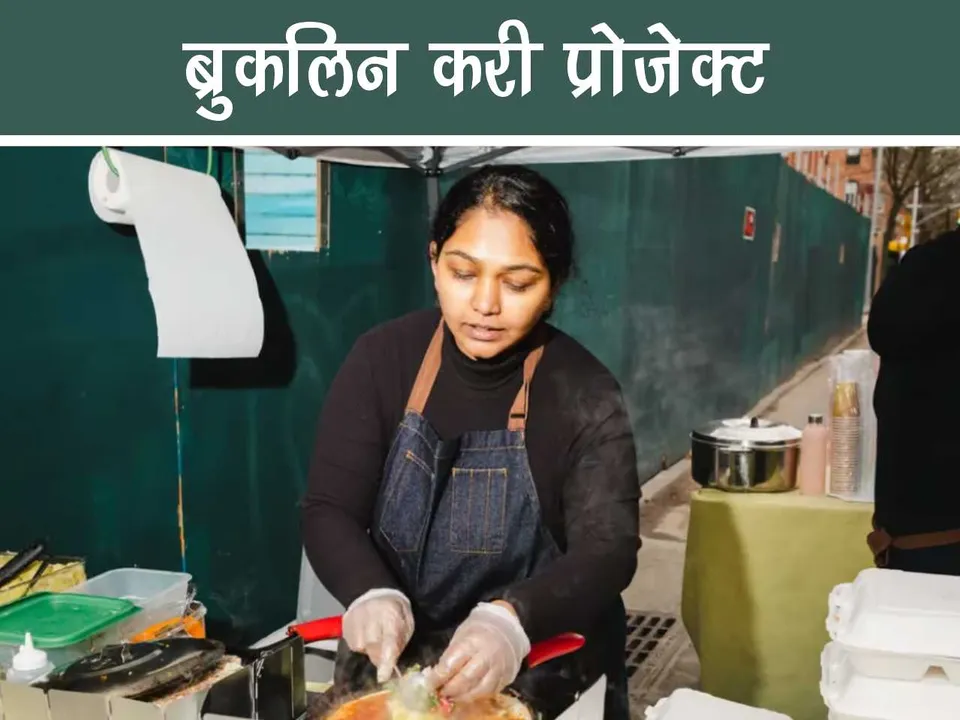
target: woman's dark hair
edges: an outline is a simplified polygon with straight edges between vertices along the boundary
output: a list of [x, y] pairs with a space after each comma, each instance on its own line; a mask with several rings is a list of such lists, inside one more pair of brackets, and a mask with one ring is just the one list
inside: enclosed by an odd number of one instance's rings
[[556, 187], [536, 171], [517, 165], [486, 165], [463, 177], [452, 186], [439, 205], [433, 221], [431, 239], [436, 243], [438, 252], [459, 226], [467, 212], [479, 207], [510, 212], [523, 219], [532, 231], [532, 241], [540, 254], [549, 273], [551, 285], [556, 290], [571, 276], [573, 268], [574, 232], [567, 202]]

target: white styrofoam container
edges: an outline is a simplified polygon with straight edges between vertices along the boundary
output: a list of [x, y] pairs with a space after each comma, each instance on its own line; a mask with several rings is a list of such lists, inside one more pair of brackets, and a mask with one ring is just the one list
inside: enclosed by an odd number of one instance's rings
[[848, 651], [851, 662], [859, 674], [880, 678], [911, 680], [919, 680], [932, 670], [941, 669], [954, 682], [960, 684], [960, 577], [915, 573], [893, 570], [871, 568], [861, 572], [853, 582], [837, 585], [831, 593], [826, 628], [832, 640]]
[[960, 715], [960, 685], [954, 684], [941, 672], [918, 680], [901, 680], [870, 676], [859, 673], [853, 661], [855, 655], [836, 643], [828, 642], [821, 655], [821, 695], [829, 711], [830, 720], [956, 720]]
[[653, 706], [646, 709], [645, 720], [740, 720], [792, 720], [787, 715], [753, 707], [715, 697], [705, 693], [689, 689], [677, 689], [669, 696], [662, 699]]

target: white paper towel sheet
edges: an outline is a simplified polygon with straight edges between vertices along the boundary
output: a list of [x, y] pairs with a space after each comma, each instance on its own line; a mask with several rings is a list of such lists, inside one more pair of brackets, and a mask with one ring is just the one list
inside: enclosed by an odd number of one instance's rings
[[157, 357], [236, 358], [259, 356], [264, 340], [264, 315], [256, 279], [233, 218], [222, 199], [218, 182], [208, 175], [112, 149], [108, 156], [119, 174], [113, 174], [101, 151], [94, 156], [87, 179], [93, 210], [104, 222], [134, 225], [144, 260], [158, 328]]

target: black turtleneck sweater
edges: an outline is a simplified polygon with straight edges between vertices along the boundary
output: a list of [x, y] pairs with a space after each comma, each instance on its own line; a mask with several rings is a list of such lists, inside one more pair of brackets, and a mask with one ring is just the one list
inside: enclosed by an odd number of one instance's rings
[[[587, 631], [611, 605], [634, 576], [639, 540], [639, 484], [632, 431], [618, 383], [609, 371], [576, 340], [548, 325], [548, 342], [532, 383], [526, 437], [529, 460], [546, 525], [565, 555], [542, 574], [514, 585], [504, 598], [513, 604], [532, 642], [566, 631]], [[368, 532], [386, 457], [425, 352], [440, 319], [438, 309], [417, 312], [383, 324], [360, 337], [334, 379], [322, 409], [302, 514], [304, 545], [312, 567], [325, 587], [345, 606], [369, 589], [384, 587], [403, 589], [376, 549]], [[423, 414], [442, 438], [453, 438], [468, 430], [505, 429], [510, 407], [521, 385], [524, 344], [490, 361], [473, 361], [462, 354], [446, 331], [440, 369]]]

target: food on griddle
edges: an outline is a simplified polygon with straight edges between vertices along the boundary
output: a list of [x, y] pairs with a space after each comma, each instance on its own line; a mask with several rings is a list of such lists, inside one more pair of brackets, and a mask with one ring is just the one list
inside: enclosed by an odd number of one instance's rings
[[478, 699], [467, 703], [456, 703], [445, 708], [439, 705], [429, 712], [423, 713], [413, 712], [390, 704], [390, 691], [381, 691], [345, 702], [326, 716], [326, 720], [529, 720], [529, 715], [518, 701], [505, 695], [501, 695]]

